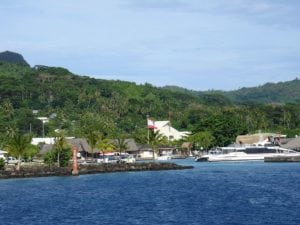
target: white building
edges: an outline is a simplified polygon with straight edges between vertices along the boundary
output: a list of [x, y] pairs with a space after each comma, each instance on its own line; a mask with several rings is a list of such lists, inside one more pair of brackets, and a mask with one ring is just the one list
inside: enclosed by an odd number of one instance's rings
[[0, 158], [5, 159], [6, 159], [6, 156], [7, 152], [2, 150], [0, 150]]
[[50, 144], [54, 144], [55, 142], [55, 138], [53, 137], [47, 137], [45, 138], [32, 138], [31, 144], [34, 145], [38, 145], [39, 143]]
[[154, 131], [157, 132], [157, 131], [162, 135], [168, 138], [168, 140], [172, 141], [177, 140], [183, 139], [184, 138], [191, 134], [191, 132], [187, 131], [179, 131], [172, 127], [170, 121], [155, 121], [155, 126]]
[[[46, 137], [44, 138], [32, 138], [31, 144], [34, 145], [38, 145], [39, 143], [48, 144], [48, 145], [51, 144], [55, 144], [55, 137]], [[72, 139], [74, 139], [74, 137], [66, 137], [67, 140]]]

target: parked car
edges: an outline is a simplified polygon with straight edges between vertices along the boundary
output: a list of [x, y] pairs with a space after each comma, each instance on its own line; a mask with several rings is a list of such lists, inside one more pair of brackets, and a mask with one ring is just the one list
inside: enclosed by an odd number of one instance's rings
[[104, 159], [104, 163], [117, 163], [119, 160], [120, 159], [116, 156], [105, 156]]
[[17, 165], [18, 161], [15, 157], [13, 157], [9, 156], [8, 158], [7, 156], [7, 164], [12, 164]]
[[120, 162], [127, 163], [132, 163], [136, 162], [136, 160], [133, 156], [129, 155], [123, 155], [121, 156], [120, 157]]

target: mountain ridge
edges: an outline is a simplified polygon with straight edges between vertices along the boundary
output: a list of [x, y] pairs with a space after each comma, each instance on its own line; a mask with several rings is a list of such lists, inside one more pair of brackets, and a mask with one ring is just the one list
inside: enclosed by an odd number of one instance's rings
[[252, 103], [261, 104], [280, 104], [289, 103], [300, 104], [300, 81], [298, 77], [293, 80], [288, 81], [273, 83], [269, 82], [255, 87], [244, 87], [236, 90], [230, 91], [215, 90], [203, 91], [199, 91], [191, 90], [177, 86], [164, 86], [165, 89], [175, 92], [185, 93], [189, 93], [196, 96], [211, 95], [221, 95], [236, 104], [243, 104], [247, 103], [254, 104]]
[[[300, 81], [297, 77], [296, 79], [289, 81], [273, 83], [269, 82], [255, 87], [245, 87], [235, 90], [229, 91], [215, 90], [201, 91], [191, 90], [183, 87], [168, 85], [161, 87], [161, 89], [170, 91], [174, 93], [179, 93], [186, 94], [193, 97], [205, 99], [212, 104], [216, 101], [218, 105], [222, 103], [226, 105], [233, 103], [236, 104], [243, 104], [247, 103], [256, 104], [282, 104], [287, 103], [300, 104]], [[14, 52], [9, 51], [5, 51], [0, 53], [0, 62], [4, 62], [22, 65], [27, 67], [31, 67], [30, 66], [21, 54]], [[72, 74], [69, 70], [64, 68], [58, 67], [54, 67], [39, 65], [37, 65], [32, 68], [41, 71], [48, 71], [49, 74], [57, 73], [64, 74]], [[114, 80], [114, 82], [119, 82], [118, 80]]]
[[0, 52], [0, 61], [3, 62], [18, 64], [25, 66], [30, 67], [30, 66], [21, 54], [15, 52], [9, 51], [3, 51], [5, 52]]

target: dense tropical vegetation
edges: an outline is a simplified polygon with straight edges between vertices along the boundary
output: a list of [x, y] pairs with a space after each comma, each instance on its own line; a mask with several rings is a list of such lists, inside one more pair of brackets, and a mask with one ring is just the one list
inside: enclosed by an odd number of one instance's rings
[[[173, 126], [180, 130], [188, 130], [194, 132], [190, 139], [196, 147], [208, 148], [216, 145], [221, 146], [229, 144], [234, 141], [235, 137], [240, 134], [253, 133], [259, 130], [264, 131], [280, 132], [293, 136], [300, 133], [300, 92], [300, 84], [299, 80], [276, 84], [267, 84], [256, 89], [244, 89], [234, 92], [197, 92], [175, 87], [157, 88], [148, 83], [140, 85], [130, 82], [96, 79], [91, 77], [74, 75], [66, 69], [58, 67], [36, 66], [32, 68], [26, 64], [2, 62], [0, 64], [0, 132], [2, 140], [0, 142], [4, 147], [6, 134], [11, 131], [16, 130], [23, 134], [29, 133], [33, 136], [42, 136], [43, 132], [48, 136], [55, 136], [57, 130], [64, 131], [65, 136], [85, 137], [93, 149], [98, 146], [108, 145], [107, 138], [132, 137], [143, 143], [147, 143], [146, 117], [148, 115], [159, 120], [171, 120]], [[44, 124], [37, 118], [43, 116], [50, 117], [49, 122]], [[265, 102], [261, 99], [272, 99]], [[119, 146], [120, 151], [125, 147]]]

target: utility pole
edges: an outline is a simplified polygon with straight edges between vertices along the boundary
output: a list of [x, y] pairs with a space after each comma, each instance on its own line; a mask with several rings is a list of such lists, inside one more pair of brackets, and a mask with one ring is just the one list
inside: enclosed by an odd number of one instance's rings
[[42, 131], [43, 139], [45, 136], [45, 125], [44, 124], [48, 122], [49, 122], [49, 118], [47, 117], [38, 117], [37, 119], [41, 120], [42, 122]]
[[43, 135], [42, 133], [44, 139], [45, 136], [44, 123], [46, 122], [42, 121], [42, 129]]

